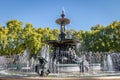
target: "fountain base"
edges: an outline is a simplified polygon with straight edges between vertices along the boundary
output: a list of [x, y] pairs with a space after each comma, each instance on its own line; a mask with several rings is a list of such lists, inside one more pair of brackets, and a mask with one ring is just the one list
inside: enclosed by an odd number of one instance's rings
[[56, 64], [57, 69], [58, 67], [58, 72], [80, 72], [80, 69], [79, 64]]

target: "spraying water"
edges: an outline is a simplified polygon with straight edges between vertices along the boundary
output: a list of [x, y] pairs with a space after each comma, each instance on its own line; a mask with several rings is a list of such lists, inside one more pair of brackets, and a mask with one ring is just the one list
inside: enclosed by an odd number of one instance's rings
[[107, 61], [108, 69], [107, 67], [108, 71], [114, 71], [112, 59], [110, 55], [108, 55], [107, 57]]
[[49, 46], [46, 45], [42, 47], [41, 52], [41, 57], [43, 57], [48, 63], [46, 65], [47, 68], [49, 68], [49, 60], [50, 62], [49, 57], [50, 59], [49, 52]]

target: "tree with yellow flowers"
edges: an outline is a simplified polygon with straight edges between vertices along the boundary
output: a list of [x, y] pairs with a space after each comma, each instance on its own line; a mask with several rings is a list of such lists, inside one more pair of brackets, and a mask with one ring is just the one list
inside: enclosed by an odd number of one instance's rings
[[7, 41], [8, 43], [6, 47], [7, 53], [7, 55], [11, 56], [15, 54], [19, 54], [23, 52], [24, 48], [22, 36], [22, 24], [24, 24], [20, 21], [16, 20], [11, 20], [6, 23], [8, 31], [7, 37]]
[[7, 54], [6, 47], [8, 44], [8, 39], [7, 41], [8, 37], [7, 35], [8, 33], [8, 29], [3, 27], [4, 26], [0, 26], [0, 55], [6, 55]]

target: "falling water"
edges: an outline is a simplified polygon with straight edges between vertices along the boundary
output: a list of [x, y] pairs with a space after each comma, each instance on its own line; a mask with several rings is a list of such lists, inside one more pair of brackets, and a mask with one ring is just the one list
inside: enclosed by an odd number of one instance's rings
[[108, 67], [107, 70], [110, 71], [114, 71], [112, 59], [110, 55], [108, 55], [107, 58], [107, 63]]
[[29, 67], [30, 63], [29, 62], [29, 57], [30, 53], [28, 47], [23, 53], [20, 57], [19, 55], [19, 64], [21, 68], [24, 67]]
[[7, 60], [5, 56], [0, 56], [0, 69], [5, 69], [6, 68]]
[[29, 58], [29, 52], [28, 47], [23, 53], [20, 57], [19, 55], [19, 62], [22, 63], [27, 63]]
[[50, 62], [49, 57], [50, 59], [49, 52], [49, 46], [46, 45], [42, 47], [41, 51], [40, 55], [41, 53], [41, 58], [42, 56], [45, 60], [46, 58], [46, 60], [48, 63], [46, 65], [47, 68], [49, 68], [49, 60]]
[[106, 72], [107, 68], [107, 63], [105, 59], [104, 58], [103, 65], [104, 63], [103, 70], [105, 70]]
[[86, 56], [84, 54], [82, 58], [83, 60], [83, 65], [82, 63], [83, 67], [82, 69], [84, 69], [81, 71], [85, 72], [89, 70], [89, 64], [87, 60], [86, 61]]

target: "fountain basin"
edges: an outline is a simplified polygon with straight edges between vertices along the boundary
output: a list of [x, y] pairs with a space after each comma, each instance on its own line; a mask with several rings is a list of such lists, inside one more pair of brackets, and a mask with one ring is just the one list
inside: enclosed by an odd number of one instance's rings
[[79, 72], [80, 70], [79, 64], [56, 64], [56, 66], [59, 72]]
[[92, 63], [94, 64], [89, 64], [90, 71], [91, 70], [96, 71], [100, 71], [101, 69], [101, 65], [98, 63]]

